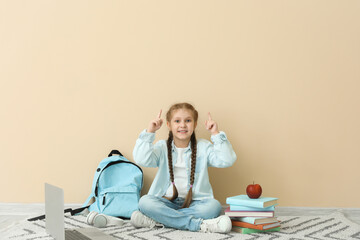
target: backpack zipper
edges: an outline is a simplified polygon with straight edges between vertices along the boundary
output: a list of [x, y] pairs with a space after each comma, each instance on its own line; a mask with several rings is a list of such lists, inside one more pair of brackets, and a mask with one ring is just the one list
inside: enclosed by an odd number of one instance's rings
[[105, 205], [106, 193], [105, 193], [103, 197], [103, 200], [102, 205]]

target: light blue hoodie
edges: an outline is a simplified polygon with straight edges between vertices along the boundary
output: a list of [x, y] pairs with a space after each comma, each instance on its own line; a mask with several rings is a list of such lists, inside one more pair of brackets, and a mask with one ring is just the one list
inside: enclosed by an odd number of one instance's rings
[[[209, 141], [204, 139], [197, 139], [197, 153], [195, 173], [195, 178], [193, 186], [193, 200], [199, 200], [207, 198], [214, 198], [212, 188], [209, 180], [208, 167], [212, 167], [223, 168], [231, 166], [237, 159], [236, 155], [224, 132], [220, 132], [219, 134], [211, 136], [211, 140], [213, 144]], [[148, 194], [160, 197], [164, 196], [171, 183], [170, 178], [168, 165], [167, 148], [166, 140], [161, 140], [153, 144], [155, 137], [155, 133], [148, 133], [145, 128], [141, 133], [136, 142], [133, 152], [135, 162], [141, 166], [146, 167], [157, 167], [159, 168], [150, 188]], [[188, 178], [188, 182], [190, 182], [191, 141], [184, 153]], [[174, 142], [172, 142], [172, 151], [173, 167], [176, 163], [177, 159], [177, 152], [175, 148]]]

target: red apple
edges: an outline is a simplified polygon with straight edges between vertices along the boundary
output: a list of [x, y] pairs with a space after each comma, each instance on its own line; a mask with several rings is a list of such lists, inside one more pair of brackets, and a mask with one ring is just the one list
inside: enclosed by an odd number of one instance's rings
[[260, 185], [258, 184], [254, 184], [254, 181], [253, 184], [248, 185], [246, 189], [246, 192], [249, 198], [255, 199], [260, 197], [262, 193], [262, 189]]

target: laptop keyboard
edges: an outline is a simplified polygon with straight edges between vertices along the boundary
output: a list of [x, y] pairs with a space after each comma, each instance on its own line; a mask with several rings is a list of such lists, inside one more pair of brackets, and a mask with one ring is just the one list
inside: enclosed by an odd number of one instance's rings
[[65, 233], [65, 239], [68, 240], [92, 240], [81, 233], [75, 230], [66, 230]]

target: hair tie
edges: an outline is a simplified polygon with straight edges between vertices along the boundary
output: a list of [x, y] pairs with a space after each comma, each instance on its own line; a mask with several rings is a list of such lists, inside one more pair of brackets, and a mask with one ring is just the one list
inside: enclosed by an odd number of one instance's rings
[[194, 187], [192, 186], [194, 185], [190, 185], [190, 188]]
[[172, 184], [174, 185], [175, 184], [173, 180]]

